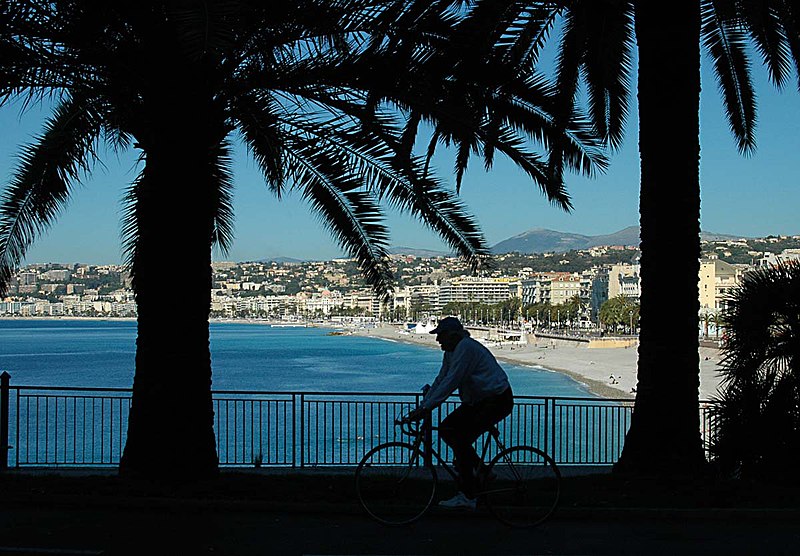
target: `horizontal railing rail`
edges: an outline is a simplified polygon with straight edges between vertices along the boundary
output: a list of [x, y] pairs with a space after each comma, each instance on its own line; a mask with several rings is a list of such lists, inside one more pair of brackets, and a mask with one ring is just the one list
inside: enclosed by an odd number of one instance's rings
[[[219, 462], [222, 467], [294, 467], [355, 466], [369, 449], [385, 441], [407, 440], [393, 422], [421, 401], [421, 394], [404, 392], [290, 392], [249, 390], [239, 391], [213, 391], [214, 424]], [[28, 386], [10, 386], [7, 379], [0, 395], [0, 457], [0, 467], [107, 467], [118, 466], [125, 443], [132, 391], [125, 388], [83, 388]], [[511, 415], [498, 425], [504, 445], [533, 445], [545, 450], [561, 465], [611, 465], [618, 459], [630, 424], [633, 400], [573, 397], [542, 397], [518, 395]], [[700, 402], [701, 431], [706, 447], [714, 428], [710, 402]], [[435, 426], [458, 405], [454, 398], [438, 408], [431, 417]], [[438, 440], [438, 449], [445, 459], [452, 460], [452, 453]]]

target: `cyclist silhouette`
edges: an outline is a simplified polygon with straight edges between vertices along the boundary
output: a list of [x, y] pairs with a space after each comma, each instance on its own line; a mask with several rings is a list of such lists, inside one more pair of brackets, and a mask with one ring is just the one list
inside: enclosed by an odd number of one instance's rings
[[473, 446], [474, 441], [482, 434], [511, 413], [513, 405], [513, 394], [506, 374], [493, 355], [485, 346], [473, 339], [456, 317], [446, 317], [429, 333], [436, 334], [436, 340], [444, 351], [441, 369], [419, 406], [406, 416], [407, 421], [418, 421], [441, 404], [457, 389], [462, 403], [439, 424], [439, 436], [454, 452], [454, 465], [459, 475], [459, 491], [453, 498], [439, 503], [442, 507], [475, 509], [476, 474], [480, 471], [481, 461]]

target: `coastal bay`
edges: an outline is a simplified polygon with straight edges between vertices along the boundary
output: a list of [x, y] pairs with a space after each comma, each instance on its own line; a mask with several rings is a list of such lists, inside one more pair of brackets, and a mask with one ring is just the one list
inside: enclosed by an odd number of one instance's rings
[[[594, 395], [612, 399], [624, 398], [631, 399], [635, 396], [637, 353], [636, 347], [590, 348], [583, 342], [528, 336], [526, 344], [486, 343], [489, 348], [499, 360], [528, 369], [536, 367], [564, 375], [583, 385]], [[74, 353], [77, 344], [74, 337], [59, 351], [50, 338], [16, 362], [30, 368], [34, 363], [43, 370], [37, 376], [50, 376], [60, 384], [71, 385], [128, 386], [132, 378], [135, 330], [135, 319], [91, 319], [17, 318], [0, 320], [7, 333], [31, 323], [45, 328], [69, 326], [63, 331], [82, 323], [92, 328], [86, 330], [89, 339], [100, 331], [91, 329], [113, 327], [102, 334], [113, 333], [109, 344], [109, 337], [104, 337], [103, 358], [93, 355], [96, 369], [104, 369], [98, 376], [86, 375], [85, 353]], [[258, 329], [275, 323], [253, 319], [226, 319], [212, 322], [215, 336], [222, 342], [229, 335], [233, 338], [250, 338], [246, 344], [224, 342], [215, 346], [215, 386], [240, 387], [239, 378], [243, 376], [237, 365], [228, 365], [232, 357], [237, 359], [260, 343]], [[429, 356], [408, 362], [408, 367], [426, 367], [412, 373], [420, 381], [431, 380], [439, 357], [434, 335], [409, 333], [398, 325], [381, 323], [373, 326], [343, 326], [339, 323], [329, 323], [321, 326], [332, 331], [345, 330], [346, 334], [416, 345], [430, 349]], [[708, 400], [715, 394], [720, 383], [720, 350], [702, 346], [699, 351], [700, 373], [699, 399]], [[280, 382], [283, 387], [307, 389], [308, 373], [298, 373], [301, 367], [330, 366], [330, 362], [311, 358], [307, 348], [295, 354], [291, 363], [298, 372], [286, 373]], [[277, 352], [262, 352], [244, 364], [248, 368], [264, 365], [264, 372], [256, 374], [256, 383], [247, 386], [275, 387], [262, 381], [265, 375], [271, 375], [266, 364]], [[8, 370], [19, 377], [7, 355], [0, 348], [0, 370]], [[399, 375], [395, 377], [384, 374], [382, 378], [398, 388], [405, 382]], [[364, 346], [363, 364], [368, 364], [372, 350]], [[65, 368], [70, 356], [78, 359], [74, 370]], [[249, 325], [244, 328], [229, 329], [225, 325]], [[336, 345], [335, 338], [329, 338], [333, 343], [324, 342], [330, 349]], [[325, 384], [326, 377], [322, 377], [313, 386]], [[46, 361], [49, 354], [56, 358], [51, 362]], [[42, 377], [39, 383], [52, 383]], [[347, 375], [345, 368], [336, 369]], [[357, 361], [349, 358], [351, 366]], [[86, 347], [91, 353], [95, 347]]]

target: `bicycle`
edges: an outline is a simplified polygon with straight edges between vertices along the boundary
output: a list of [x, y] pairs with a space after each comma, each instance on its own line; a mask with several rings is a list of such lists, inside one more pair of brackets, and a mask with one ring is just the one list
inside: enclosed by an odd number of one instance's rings
[[[430, 424], [430, 414], [417, 426], [402, 419], [394, 420], [403, 433], [415, 438], [413, 443], [393, 441], [381, 444], [368, 451], [358, 465], [355, 475], [358, 498], [361, 505], [370, 517], [385, 525], [396, 526], [411, 524], [425, 515], [433, 505], [438, 481], [434, 459], [456, 481], [458, 475], [433, 446], [432, 431], [439, 429]], [[497, 447], [497, 454], [488, 465], [482, 465], [478, 475], [478, 500], [480, 505], [485, 505], [495, 517], [508, 526], [526, 528], [537, 526], [549, 518], [556, 509], [559, 502], [561, 474], [554, 460], [539, 448], [523, 445], [506, 448], [500, 440], [500, 431], [493, 425], [484, 439], [480, 460], [483, 464], [493, 438]]]

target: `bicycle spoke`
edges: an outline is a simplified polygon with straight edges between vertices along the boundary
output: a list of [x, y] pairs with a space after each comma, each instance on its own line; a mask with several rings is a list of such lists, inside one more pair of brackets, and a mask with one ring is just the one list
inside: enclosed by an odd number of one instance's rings
[[356, 470], [356, 487], [360, 503], [372, 518], [386, 525], [401, 525], [413, 522], [423, 515], [432, 503], [435, 492], [436, 476], [434, 468], [424, 466], [424, 460], [418, 450], [406, 443], [395, 442], [378, 446], [366, 454]]
[[503, 522], [514, 527], [531, 527], [539, 524], [548, 518], [557, 507], [560, 490], [560, 472], [551, 458], [538, 449], [520, 446], [507, 449], [496, 456], [489, 467], [489, 475], [495, 475], [482, 494], [490, 510]]

